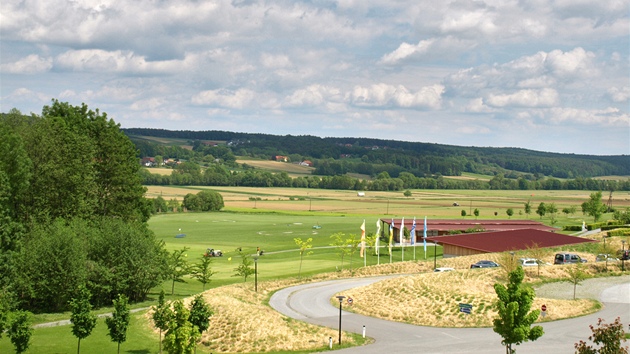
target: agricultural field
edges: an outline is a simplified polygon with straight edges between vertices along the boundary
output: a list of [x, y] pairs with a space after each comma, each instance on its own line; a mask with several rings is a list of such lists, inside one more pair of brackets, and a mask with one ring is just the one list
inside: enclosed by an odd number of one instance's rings
[[299, 164], [289, 162], [285, 162], [266, 160], [237, 159], [236, 163], [242, 164], [246, 164], [253, 167], [260, 169], [266, 170], [273, 173], [284, 172], [288, 173], [290, 177], [306, 176], [311, 176], [314, 169], [313, 167], [299, 165]]

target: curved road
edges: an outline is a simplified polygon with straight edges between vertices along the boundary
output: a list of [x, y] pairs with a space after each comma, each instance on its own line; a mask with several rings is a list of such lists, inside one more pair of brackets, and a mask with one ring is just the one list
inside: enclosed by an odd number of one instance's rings
[[[490, 328], [446, 328], [426, 327], [388, 321], [342, 311], [342, 330], [361, 333], [365, 324], [366, 335], [375, 339], [375, 344], [343, 349], [337, 352], [362, 354], [377, 353], [491, 353], [504, 354], [506, 349], [500, 343], [501, 337]], [[600, 295], [600, 299], [604, 304], [604, 308], [597, 313], [577, 318], [544, 323], [542, 325], [545, 333], [538, 341], [524, 343], [515, 347], [518, 353], [574, 353], [574, 343], [587, 339], [591, 332], [588, 326], [597, 324], [598, 318], [604, 318], [607, 324], [620, 317], [627, 332], [630, 321], [630, 281], [607, 288]], [[339, 308], [331, 305], [329, 299], [335, 294], [345, 290], [370, 284], [392, 276], [337, 280], [300, 285], [284, 289], [274, 294], [270, 300], [270, 305], [276, 310], [289, 317], [315, 324], [337, 329], [339, 318]], [[335, 344], [338, 338], [333, 338]]]

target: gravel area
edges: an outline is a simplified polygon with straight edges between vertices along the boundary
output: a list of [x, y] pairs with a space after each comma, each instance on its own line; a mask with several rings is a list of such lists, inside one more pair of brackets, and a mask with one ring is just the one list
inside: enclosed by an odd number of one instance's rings
[[[577, 286], [576, 291], [576, 298], [586, 298], [599, 300], [602, 292], [607, 288], [617, 285], [630, 283], [630, 275], [625, 275], [623, 276], [607, 277], [587, 279]], [[555, 299], [573, 299], [573, 284], [568, 282], [552, 282], [535, 288], [536, 296], [541, 297]]]

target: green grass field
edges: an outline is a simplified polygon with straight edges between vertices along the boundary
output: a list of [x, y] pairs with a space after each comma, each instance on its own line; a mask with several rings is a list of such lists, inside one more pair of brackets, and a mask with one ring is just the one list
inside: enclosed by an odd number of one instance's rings
[[[212, 288], [243, 281], [233, 270], [242, 262], [236, 250], [239, 246], [245, 254], [254, 254], [259, 246], [265, 253], [258, 259], [258, 281], [297, 277], [300, 264], [300, 256], [293, 238], [313, 238], [312, 254], [304, 257], [301, 272], [302, 276], [334, 271], [342, 266], [340, 257], [331, 244], [330, 236], [336, 233], [353, 234], [360, 238], [362, 221], [366, 220], [366, 234], [375, 233], [377, 220], [381, 218], [439, 218], [461, 218], [459, 211], [480, 208], [480, 219], [506, 219], [505, 210], [513, 207], [515, 211], [513, 218], [540, 220], [537, 215], [518, 215], [526, 201], [531, 199], [533, 210], [541, 202], [555, 202], [560, 211], [564, 206], [579, 205], [588, 199], [589, 191], [533, 191], [413, 190], [413, 196], [407, 199], [399, 192], [366, 192], [366, 197], [357, 197], [356, 192], [281, 188], [256, 188], [216, 187], [225, 198], [225, 211], [212, 213], [170, 213], [153, 216], [148, 224], [169, 251], [188, 247], [187, 257], [190, 263], [198, 262], [207, 248], [221, 249], [225, 256], [213, 258], [212, 269], [216, 272], [207, 288]], [[76, 351], [76, 338], [72, 336], [69, 326], [35, 329], [29, 353], [71, 353]], [[135, 315], [127, 342], [121, 346], [121, 351], [127, 353], [148, 353], [157, 351], [157, 336], [146, 328], [142, 319]], [[99, 320], [95, 332], [81, 344], [82, 352], [115, 352], [116, 344], [109, 341], [103, 320]], [[175, 294], [168, 299], [187, 297], [202, 291], [202, 284], [190, 277], [186, 283], [175, 283]], [[160, 189], [168, 190], [169, 197], [181, 198], [187, 193], [194, 193], [208, 187], [153, 187], [149, 191], [157, 195]], [[558, 212], [556, 226], [581, 224], [582, 220], [593, 221], [579, 213], [567, 216]], [[161, 289], [170, 294], [171, 283], [167, 281], [151, 291], [149, 301], [131, 306], [137, 308], [153, 305]], [[365, 260], [366, 264], [389, 263], [387, 251], [383, 249], [380, 259], [369, 249]], [[34, 317], [36, 323], [69, 318], [67, 314], [41, 314]], [[350, 259], [344, 259], [343, 269], [364, 266], [358, 252]], [[0, 353], [13, 352], [11, 342], [4, 335], [0, 342]], [[421, 242], [416, 249], [416, 259], [424, 259], [424, 251]], [[403, 257], [401, 249], [394, 248], [393, 261], [400, 261]], [[413, 260], [413, 249], [406, 247], [404, 260]], [[617, 207], [628, 207], [630, 200], [615, 200]], [[427, 247], [427, 260], [433, 259], [433, 247]], [[259, 202], [248, 200], [252, 196], [264, 195]], [[176, 238], [176, 234], [185, 234], [185, 238]], [[246, 281], [253, 286], [253, 276]], [[300, 200], [291, 197], [309, 196]], [[456, 207], [451, 204], [456, 201], [461, 205]], [[443, 250], [438, 246], [438, 258]], [[605, 214], [603, 220], [610, 218], [610, 214]], [[546, 217], [541, 220], [548, 223], [550, 218]]]

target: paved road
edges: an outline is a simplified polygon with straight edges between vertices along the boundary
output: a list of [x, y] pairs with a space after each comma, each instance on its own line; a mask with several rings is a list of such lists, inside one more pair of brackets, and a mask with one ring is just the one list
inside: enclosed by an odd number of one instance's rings
[[[374, 354], [392, 353], [505, 353], [505, 349], [500, 343], [501, 337], [490, 328], [441, 328], [417, 326], [378, 319], [343, 311], [342, 320], [342, 330], [361, 333], [365, 324], [367, 336], [374, 338], [376, 342], [367, 346], [342, 349], [340, 353]], [[551, 322], [542, 324], [546, 335], [534, 342], [526, 342], [516, 347], [518, 353], [555, 353], [574, 353], [574, 344], [580, 340], [586, 340], [591, 333], [588, 325], [596, 324], [598, 318], [604, 318], [607, 323], [613, 322], [616, 317], [621, 317], [626, 330], [630, 321], [630, 276], [625, 283], [614, 285], [601, 292], [600, 299], [604, 304], [604, 308], [597, 313], [579, 318]], [[270, 300], [270, 305], [283, 314], [302, 321], [338, 329], [339, 309], [330, 304], [329, 299], [335, 294], [345, 290], [370, 284], [387, 277], [368, 278], [337, 280], [311, 284], [306, 284], [284, 289], [274, 294]]]

